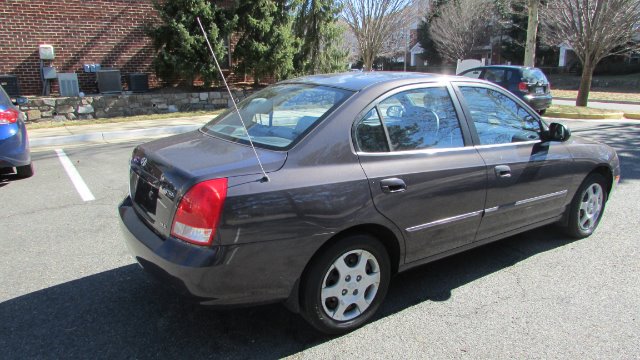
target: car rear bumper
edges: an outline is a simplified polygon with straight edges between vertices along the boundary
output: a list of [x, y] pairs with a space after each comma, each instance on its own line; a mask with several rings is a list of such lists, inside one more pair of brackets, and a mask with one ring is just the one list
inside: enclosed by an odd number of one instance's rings
[[537, 111], [544, 110], [551, 106], [552, 102], [552, 95], [548, 94], [549, 95], [540, 95], [536, 96], [532, 95], [524, 95], [524, 99], [531, 107]]
[[137, 215], [132, 205], [131, 198], [127, 197], [119, 207], [119, 213], [121, 220], [121, 227], [127, 246], [139, 264], [149, 273], [163, 283], [169, 285], [183, 295], [190, 297], [205, 305], [235, 305], [265, 303], [283, 300], [288, 297], [296, 279], [289, 274], [270, 273], [269, 262], [264, 260], [264, 253], [269, 251], [269, 246], [263, 247], [259, 243], [239, 245], [204, 247], [194, 245], [172, 238], [163, 239], [150, 229]]
[[23, 123], [19, 122], [15, 124], [2, 124], [0, 130], [3, 134], [0, 134], [0, 167], [15, 167], [29, 165], [31, 161], [29, 149], [29, 144], [26, 129]]

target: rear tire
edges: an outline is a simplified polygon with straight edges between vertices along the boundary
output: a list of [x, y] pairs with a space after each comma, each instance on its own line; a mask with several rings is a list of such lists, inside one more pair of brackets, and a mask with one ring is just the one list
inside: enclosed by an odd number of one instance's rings
[[378, 240], [371, 236], [362, 234], [347, 237], [333, 244], [316, 256], [310, 264], [301, 283], [301, 308], [303, 317], [314, 327], [321, 332], [334, 335], [346, 333], [364, 325], [375, 313], [386, 296], [390, 280], [391, 268], [389, 256], [385, 248]]
[[580, 239], [590, 236], [596, 229], [601, 219], [605, 209], [606, 202], [608, 198], [606, 180], [602, 175], [594, 173], [587, 176], [578, 190], [575, 195], [568, 210], [568, 222], [564, 232], [573, 237]]
[[16, 167], [16, 169], [17, 177], [22, 178], [28, 178], [34, 175], [34, 170], [32, 162], [28, 165]]
[[538, 110], [539, 115], [541, 115], [541, 116], [545, 114], [547, 109], [541, 109], [543, 110]]

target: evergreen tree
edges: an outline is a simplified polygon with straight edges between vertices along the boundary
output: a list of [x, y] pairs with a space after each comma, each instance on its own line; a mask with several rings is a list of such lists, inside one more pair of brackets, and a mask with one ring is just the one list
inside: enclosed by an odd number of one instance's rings
[[211, 42], [219, 61], [224, 61], [226, 52], [224, 45], [224, 39], [229, 33], [230, 24], [227, 14], [206, 0], [174, 0], [153, 3], [163, 21], [157, 26], [149, 29], [149, 34], [155, 47], [158, 51], [154, 63], [157, 75], [166, 81], [181, 80], [191, 87], [195, 78], [200, 77], [207, 87], [220, 76], [212, 60], [211, 55], [196, 19], [199, 16]]
[[296, 50], [295, 39], [292, 33], [292, 21], [288, 2], [283, 0], [239, 0], [235, 11], [237, 19], [237, 31], [242, 34], [234, 50], [234, 57], [238, 62], [235, 70], [240, 73], [251, 74], [254, 78], [255, 84], [267, 76], [273, 75], [277, 80], [286, 78], [293, 73], [293, 57]]
[[336, 0], [301, 0], [296, 6], [296, 16], [294, 24], [294, 33], [300, 43], [300, 50], [294, 58], [294, 64], [297, 71], [306, 74], [327, 73], [346, 69], [348, 52], [341, 47], [343, 29], [337, 23], [341, 9]]

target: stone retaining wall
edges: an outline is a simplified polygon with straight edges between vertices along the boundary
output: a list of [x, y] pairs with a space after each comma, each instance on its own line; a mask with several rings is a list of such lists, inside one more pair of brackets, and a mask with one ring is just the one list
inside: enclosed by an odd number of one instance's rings
[[[30, 98], [27, 104], [19, 107], [26, 114], [29, 122], [48, 121], [79, 120], [152, 114], [204, 110], [213, 110], [232, 106], [228, 92], [215, 92], [148, 94], [96, 95], [80, 97], [66, 97], [48, 98], [40, 97]], [[234, 97], [241, 99], [247, 95], [241, 91], [234, 91]]]

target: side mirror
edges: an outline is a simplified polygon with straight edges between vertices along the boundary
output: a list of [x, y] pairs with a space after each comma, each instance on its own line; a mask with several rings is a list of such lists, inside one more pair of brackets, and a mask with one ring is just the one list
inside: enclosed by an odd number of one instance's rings
[[571, 133], [569, 129], [563, 125], [558, 123], [552, 123], [549, 125], [549, 129], [545, 137], [546, 140], [557, 141], [563, 142], [569, 139], [571, 135]]
[[24, 105], [28, 103], [28, 99], [25, 97], [18, 97], [14, 99], [12, 99], [12, 103], [15, 105]]

